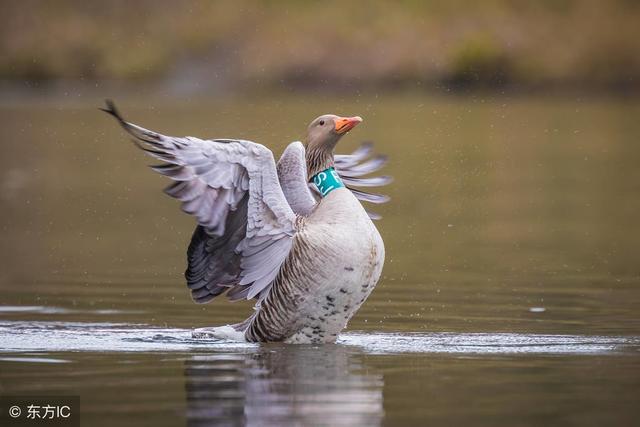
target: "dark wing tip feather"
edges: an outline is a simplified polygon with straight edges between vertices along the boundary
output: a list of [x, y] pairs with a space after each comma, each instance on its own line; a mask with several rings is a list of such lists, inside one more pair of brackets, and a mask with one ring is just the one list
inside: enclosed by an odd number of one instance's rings
[[[114, 102], [109, 99], [105, 100], [106, 108], [99, 108], [100, 110], [109, 114], [115, 118], [126, 132], [127, 132], [137, 140], [151, 145], [158, 148], [158, 143], [162, 140], [163, 136], [157, 133], [125, 121], [124, 119], [117, 109]], [[134, 141], [138, 147], [153, 154], [149, 150], [144, 148], [136, 141]]]
[[99, 108], [99, 110], [103, 111], [114, 117], [123, 128], [129, 133], [137, 139], [142, 139], [132, 131], [128, 122], [125, 121], [123, 117], [119, 112], [113, 100], [109, 99], [105, 99], [106, 108]]
[[116, 107], [115, 103], [111, 99], [107, 99], [105, 100], [106, 108], [99, 108], [99, 110], [103, 111], [109, 114], [115, 118], [120, 122], [120, 124], [126, 127], [126, 123], [122, 116], [120, 114]]

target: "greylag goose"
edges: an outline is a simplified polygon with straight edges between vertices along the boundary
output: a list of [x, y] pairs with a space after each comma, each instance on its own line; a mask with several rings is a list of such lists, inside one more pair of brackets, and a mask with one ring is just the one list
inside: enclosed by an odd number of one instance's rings
[[366, 160], [373, 148], [367, 143], [350, 155], [333, 155], [334, 147], [343, 136], [363, 120], [359, 117], [319, 116], [308, 126], [305, 144], [294, 142], [288, 145], [276, 166], [272, 152], [262, 145], [244, 140], [165, 136], [125, 121], [111, 101], [103, 111], [115, 117], [126, 131], [132, 135], [137, 147], [165, 163], [151, 168], [175, 181], [164, 192], [182, 202], [182, 210], [194, 216], [198, 222], [188, 249], [188, 265], [185, 275], [194, 302], [205, 303], [224, 293], [230, 300], [257, 299], [252, 315], [242, 323], [211, 328], [196, 329], [193, 335], [252, 342], [323, 343], [335, 342], [338, 335], [376, 286], [382, 271], [385, 253], [382, 238], [370, 218], [377, 215], [367, 213], [358, 200], [379, 203], [387, 201], [386, 196], [357, 190], [352, 186], [378, 186], [391, 182], [388, 176], [366, 178], [362, 177], [379, 169], [387, 160], [382, 156]]

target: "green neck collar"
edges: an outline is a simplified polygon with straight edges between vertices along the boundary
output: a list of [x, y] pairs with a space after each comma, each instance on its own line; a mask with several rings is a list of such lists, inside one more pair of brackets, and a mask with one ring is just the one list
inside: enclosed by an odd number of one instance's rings
[[312, 177], [312, 181], [318, 189], [322, 196], [322, 197], [326, 197], [330, 192], [336, 189], [345, 187], [345, 186], [340, 177], [333, 167], [330, 167], [322, 171]]

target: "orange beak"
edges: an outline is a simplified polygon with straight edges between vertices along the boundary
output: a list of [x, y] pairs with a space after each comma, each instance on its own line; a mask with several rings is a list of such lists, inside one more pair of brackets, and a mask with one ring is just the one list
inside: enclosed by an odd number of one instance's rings
[[343, 134], [347, 132], [364, 120], [360, 116], [356, 116], [354, 117], [342, 117], [335, 120], [335, 131], [339, 134]]

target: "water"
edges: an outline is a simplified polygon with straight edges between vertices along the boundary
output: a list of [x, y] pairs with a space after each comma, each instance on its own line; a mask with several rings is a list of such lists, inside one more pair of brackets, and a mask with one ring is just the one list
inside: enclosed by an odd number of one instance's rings
[[640, 391], [640, 290], [638, 213], [640, 106], [636, 101], [508, 98], [359, 97], [353, 100], [282, 96], [203, 103], [131, 98], [120, 106], [130, 120], [167, 134], [254, 138], [280, 152], [287, 142], [300, 137], [308, 120], [326, 111], [363, 116], [366, 121], [340, 143], [347, 152], [361, 140], [372, 139], [392, 158], [385, 172], [396, 177], [388, 191], [393, 202], [375, 209], [385, 217], [378, 224], [388, 252], [381, 283], [335, 345], [317, 346], [256, 345], [191, 339], [190, 329], [238, 321], [248, 315], [251, 305], [218, 301], [203, 306], [192, 304], [181, 275], [193, 221], [159, 190], [167, 183], [142, 165], [153, 163], [135, 150], [114, 123], [95, 109], [99, 100], [2, 104], [4, 166], [0, 172], [0, 218], [2, 226], [0, 284], [0, 390], [2, 395], [72, 394], [81, 396], [82, 425], [284, 425], [632, 425], [640, 414], [636, 401]]
[[[258, 348], [258, 344], [237, 342], [215, 339], [193, 338], [191, 329], [152, 327], [140, 324], [91, 322], [24, 321], [0, 321], [0, 335], [3, 345], [3, 351], [7, 353], [66, 351], [125, 352], [220, 351]], [[340, 335], [337, 345], [358, 349], [368, 354], [426, 353], [477, 354], [611, 354], [633, 354], [640, 346], [640, 337], [608, 336], [587, 336], [493, 333], [417, 333], [347, 332]], [[23, 360], [11, 355], [10, 360]]]

